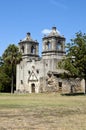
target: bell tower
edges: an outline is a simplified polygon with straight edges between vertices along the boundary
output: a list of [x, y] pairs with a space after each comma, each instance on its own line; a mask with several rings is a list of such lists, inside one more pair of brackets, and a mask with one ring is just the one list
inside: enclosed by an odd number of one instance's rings
[[43, 59], [50, 59], [54, 58], [58, 59], [60, 55], [61, 56], [64, 56], [65, 54], [65, 38], [63, 36], [59, 36], [61, 35], [57, 32], [56, 27], [52, 27], [52, 29], [48, 36], [44, 36], [43, 40], [42, 38], [43, 42], [43, 50], [42, 55]]
[[31, 37], [31, 34], [28, 32], [26, 36], [23, 40], [20, 40], [19, 45], [19, 50], [22, 54], [22, 58], [25, 59], [25, 58], [30, 59], [36, 59], [40, 56], [38, 54], [39, 42], [38, 44], [37, 40], [33, 40]]

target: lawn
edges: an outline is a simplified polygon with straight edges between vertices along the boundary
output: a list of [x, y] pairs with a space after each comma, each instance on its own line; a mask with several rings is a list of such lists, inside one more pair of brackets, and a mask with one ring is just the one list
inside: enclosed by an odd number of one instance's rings
[[46, 94], [40, 93], [42, 94], [31, 94], [23, 95], [25, 94], [20, 95], [14, 94], [0, 94], [0, 130], [86, 130], [86, 96], [62, 96], [56, 93]]

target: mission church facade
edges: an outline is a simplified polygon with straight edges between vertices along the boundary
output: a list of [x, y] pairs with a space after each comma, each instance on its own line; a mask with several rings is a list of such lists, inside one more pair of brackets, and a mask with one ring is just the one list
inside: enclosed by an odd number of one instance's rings
[[[31, 38], [31, 34], [29, 33], [28, 32], [24, 40], [20, 40], [19, 45], [19, 50], [22, 54], [22, 61], [18, 64], [17, 65], [16, 88], [16, 92], [21, 92], [21, 93], [25, 92], [29, 93], [36, 92], [34, 93], [45, 92], [70, 92], [70, 86], [75, 84], [73, 83], [75, 82], [69, 80], [61, 79], [59, 75], [59, 74], [63, 72], [63, 70], [57, 69], [58, 62], [66, 55], [65, 50], [65, 37], [60, 35], [57, 31], [56, 28], [57, 27], [52, 27], [52, 29], [50, 33], [46, 36], [43, 37], [42, 42], [42, 57], [39, 56], [39, 43]], [[76, 88], [72, 88], [77, 91], [78, 90], [82, 91], [83, 88], [80, 86], [82, 86], [82, 82], [78, 79], [76, 79], [76, 84], [77, 82]]]

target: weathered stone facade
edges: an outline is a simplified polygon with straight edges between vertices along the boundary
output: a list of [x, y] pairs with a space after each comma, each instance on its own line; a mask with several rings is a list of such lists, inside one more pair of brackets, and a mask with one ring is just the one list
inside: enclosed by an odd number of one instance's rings
[[[34, 93], [45, 92], [65, 92], [76, 91], [78, 90], [83, 91], [82, 85], [80, 80], [77, 79], [76, 78], [76, 82], [78, 80], [78, 84], [76, 88], [72, 80], [72, 79], [68, 81], [68, 80], [61, 79], [58, 75], [64, 71], [62, 70], [58, 70], [57, 67], [58, 61], [62, 59], [65, 55], [65, 40], [64, 36], [60, 36], [56, 30], [56, 27], [53, 27], [52, 30], [49, 35], [43, 37], [43, 46], [42, 57], [39, 56], [39, 44], [38, 42], [33, 40], [31, 37], [30, 33], [27, 33], [26, 37], [25, 39], [20, 41], [19, 44], [19, 51], [22, 52], [22, 61], [17, 66], [17, 71], [16, 88], [16, 92], [21, 92], [21, 93], [25, 92], [29, 93], [36, 92]], [[74, 87], [71, 88], [72, 84]]]

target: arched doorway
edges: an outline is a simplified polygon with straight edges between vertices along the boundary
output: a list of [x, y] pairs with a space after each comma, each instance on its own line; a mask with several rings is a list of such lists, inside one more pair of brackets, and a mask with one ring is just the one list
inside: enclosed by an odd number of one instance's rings
[[33, 82], [31, 85], [32, 93], [35, 93], [35, 84]]

